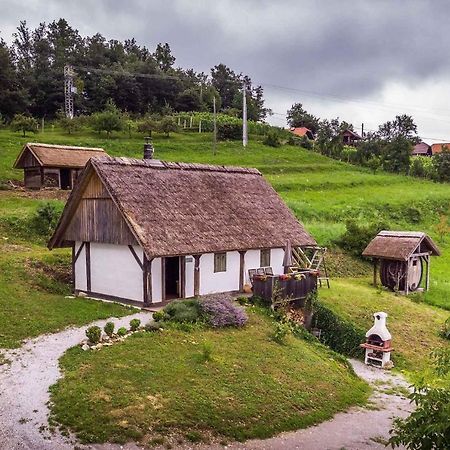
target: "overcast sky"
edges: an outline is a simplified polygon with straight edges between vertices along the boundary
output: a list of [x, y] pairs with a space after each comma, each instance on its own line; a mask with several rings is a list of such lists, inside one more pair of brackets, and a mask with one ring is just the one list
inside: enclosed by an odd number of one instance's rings
[[8, 42], [20, 20], [26, 20], [31, 27], [63, 17], [84, 36], [99, 32], [109, 39], [123, 39], [135, 37], [139, 43], [153, 49], [158, 42], [168, 42], [180, 66], [207, 72], [213, 65], [222, 62], [234, 69], [250, 75], [254, 82], [264, 86], [267, 105], [276, 113], [269, 120], [274, 124], [285, 125], [285, 112], [293, 102], [301, 102], [307, 110], [323, 118], [339, 117], [353, 123], [358, 130], [364, 121], [366, 130], [375, 129], [377, 125], [402, 113], [413, 114], [419, 127], [419, 134], [429, 143], [450, 138], [450, 2], [443, 0], [424, 1], [412, 0], [328, 0], [271, 0], [90, 0], [0, 0], [0, 36]]

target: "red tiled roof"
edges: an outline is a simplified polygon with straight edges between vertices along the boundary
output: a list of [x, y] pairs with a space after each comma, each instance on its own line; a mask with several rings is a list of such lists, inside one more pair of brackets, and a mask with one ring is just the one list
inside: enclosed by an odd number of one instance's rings
[[291, 128], [290, 131], [294, 134], [301, 137], [305, 136], [308, 132], [312, 134], [312, 131], [306, 127], [297, 127], [295, 128]]
[[432, 147], [432, 153], [433, 155], [442, 152], [445, 146], [450, 152], [450, 143], [435, 143], [437, 144], [432, 144], [431, 149]]

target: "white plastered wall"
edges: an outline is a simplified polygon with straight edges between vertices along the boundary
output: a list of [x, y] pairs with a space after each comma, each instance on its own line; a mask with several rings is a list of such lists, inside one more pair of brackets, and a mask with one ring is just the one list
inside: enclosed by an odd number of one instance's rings
[[214, 253], [203, 254], [200, 259], [200, 295], [240, 290], [239, 289], [239, 281], [240, 259], [239, 252], [236, 251], [232, 252], [227, 252], [226, 272], [214, 272]]
[[[246, 284], [250, 283], [248, 272], [249, 269], [256, 269], [260, 267], [260, 262], [261, 250], [248, 250], [245, 255], [244, 272], [244, 279]], [[284, 249], [280, 248], [272, 248], [270, 254], [270, 267], [272, 267], [274, 274], [280, 274], [284, 273], [283, 261], [284, 257]]]
[[185, 288], [185, 294], [187, 298], [189, 297], [193, 297], [194, 295], [194, 260], [193, 256], [189, 255], [191, 256], [186, 256], [185, 261], [186, 261], [185, 266], [185, 281], [186, 279]]
[[[86, 265], [85, 263], [86, 259], [85, 252], [85, 248], [83, 247], [75, 264], [75, 289], [81, 291], [87, 291], [86, 270]], [[83, 242], [75, 242], [75, 255], [79, 249]]]
[[[102, 243], [91, 243], [90, 255], [91, 259], [91, 291], [96, 293], [138, 301], [143, 301], [143, 282], [142, 271], [138, 263], [131, 252], [128, 246]], [[142, 262], [143, 254], [142, 249], [138, 246], [134, 246], [134, 250]]]
[[[151, 270], [152, 274], [152, 303], [157, 303], [162, 301], [162, 258], [155, 258], [152, 262]], [[142, 274], [141, 277], [142, 280]]]

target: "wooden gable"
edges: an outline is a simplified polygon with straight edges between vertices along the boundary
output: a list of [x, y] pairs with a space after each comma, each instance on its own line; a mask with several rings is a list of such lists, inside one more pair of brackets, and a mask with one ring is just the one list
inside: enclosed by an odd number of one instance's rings
[[41, 166], [40, 162], [27, 145], [25, 145], [18, 157], [14, 165], [14, 168], [22, 169], [31, 168], [37, 168]]
[[126, 245], [136, 245], [136, 240], [122, 216], [97, 174], [93, 173], [84, 190], [78, 205], [64, 234], [63, 241], [77, 241], [96, 242]]

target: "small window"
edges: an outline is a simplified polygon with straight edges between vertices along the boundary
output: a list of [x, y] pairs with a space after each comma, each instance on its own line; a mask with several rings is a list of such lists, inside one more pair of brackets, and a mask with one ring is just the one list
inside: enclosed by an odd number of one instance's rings
[[226, 253], [215, 253], [214, 256], [214, 272], [226, 272]]
[[270, 260], [270, 249], [265, 249], [260, 251], [260, 267], [267, 267], [271, 265]]

